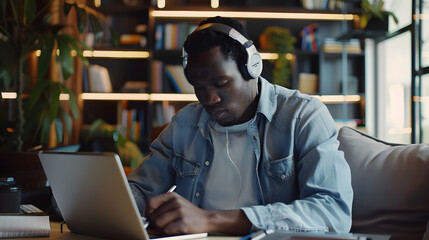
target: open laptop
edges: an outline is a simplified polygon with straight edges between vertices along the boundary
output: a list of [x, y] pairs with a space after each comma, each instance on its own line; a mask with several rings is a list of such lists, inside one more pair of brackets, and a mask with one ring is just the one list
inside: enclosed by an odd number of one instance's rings
[[[145, 228], [124, 172], [119, 156], [114, 153], [91, 153], [51, 152], [40, 152], [39, 157], [56, 201], [69, 230], [74, 233], [114, 239], [139, 239], [148, 240], [149, 236]], [[207, 236], [207, 233], [175, 236], [165, 238], [172, 239], [183, 239], [202, 238]]]

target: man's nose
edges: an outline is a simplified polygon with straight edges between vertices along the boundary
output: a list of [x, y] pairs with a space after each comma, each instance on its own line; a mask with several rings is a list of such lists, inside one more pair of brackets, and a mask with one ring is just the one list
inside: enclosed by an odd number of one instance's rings
[[218, 92], [213, 89], [207, 89], [205, 94], [204, 101], [203, 105], [213, 105], [221, 101], [221, 97], [220, 99]]

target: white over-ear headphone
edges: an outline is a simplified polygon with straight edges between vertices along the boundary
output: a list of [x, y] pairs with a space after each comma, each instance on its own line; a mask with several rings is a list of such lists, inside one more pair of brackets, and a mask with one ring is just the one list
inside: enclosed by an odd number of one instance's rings
[[[211, 28], [218, 32], [224, 33], [225, 34], [239, 42], [245, 49], [247, 53], [247, 58], [245, 66], [240, 69], [247, 79], [251, 79], [258, 78], [262, 72], [262, 68], [263, 64], [262, 59], [259, 53], [251, 40], [249, 40], [246, 38], [236, 30], [227, 25], [219, 23], [209, 23], [200, 26], [191, 33], [192, 34], [199, 31], [207, 28]], [[187, 60], [188, 54], [183, 47], [182, 53], [183, 61], [183, 67], [186, 74]]]

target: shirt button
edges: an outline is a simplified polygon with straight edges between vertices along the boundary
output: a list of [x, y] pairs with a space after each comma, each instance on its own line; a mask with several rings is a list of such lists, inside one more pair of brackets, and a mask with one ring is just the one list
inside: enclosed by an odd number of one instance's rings
[[194, 195], [197, 197], [199, 197], [200, 193], [198, 192]]
[[207, 166], [211, 163], [209, 161], [205, 161], [205, 165]]

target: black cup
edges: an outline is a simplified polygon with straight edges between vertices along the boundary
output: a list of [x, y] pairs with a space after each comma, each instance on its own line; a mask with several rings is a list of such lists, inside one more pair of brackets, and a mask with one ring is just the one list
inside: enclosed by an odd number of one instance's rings
[[21, 193], [21, 189], [16, 183], [13, 177], [0, 177], [0, 213], [20, 213]]

